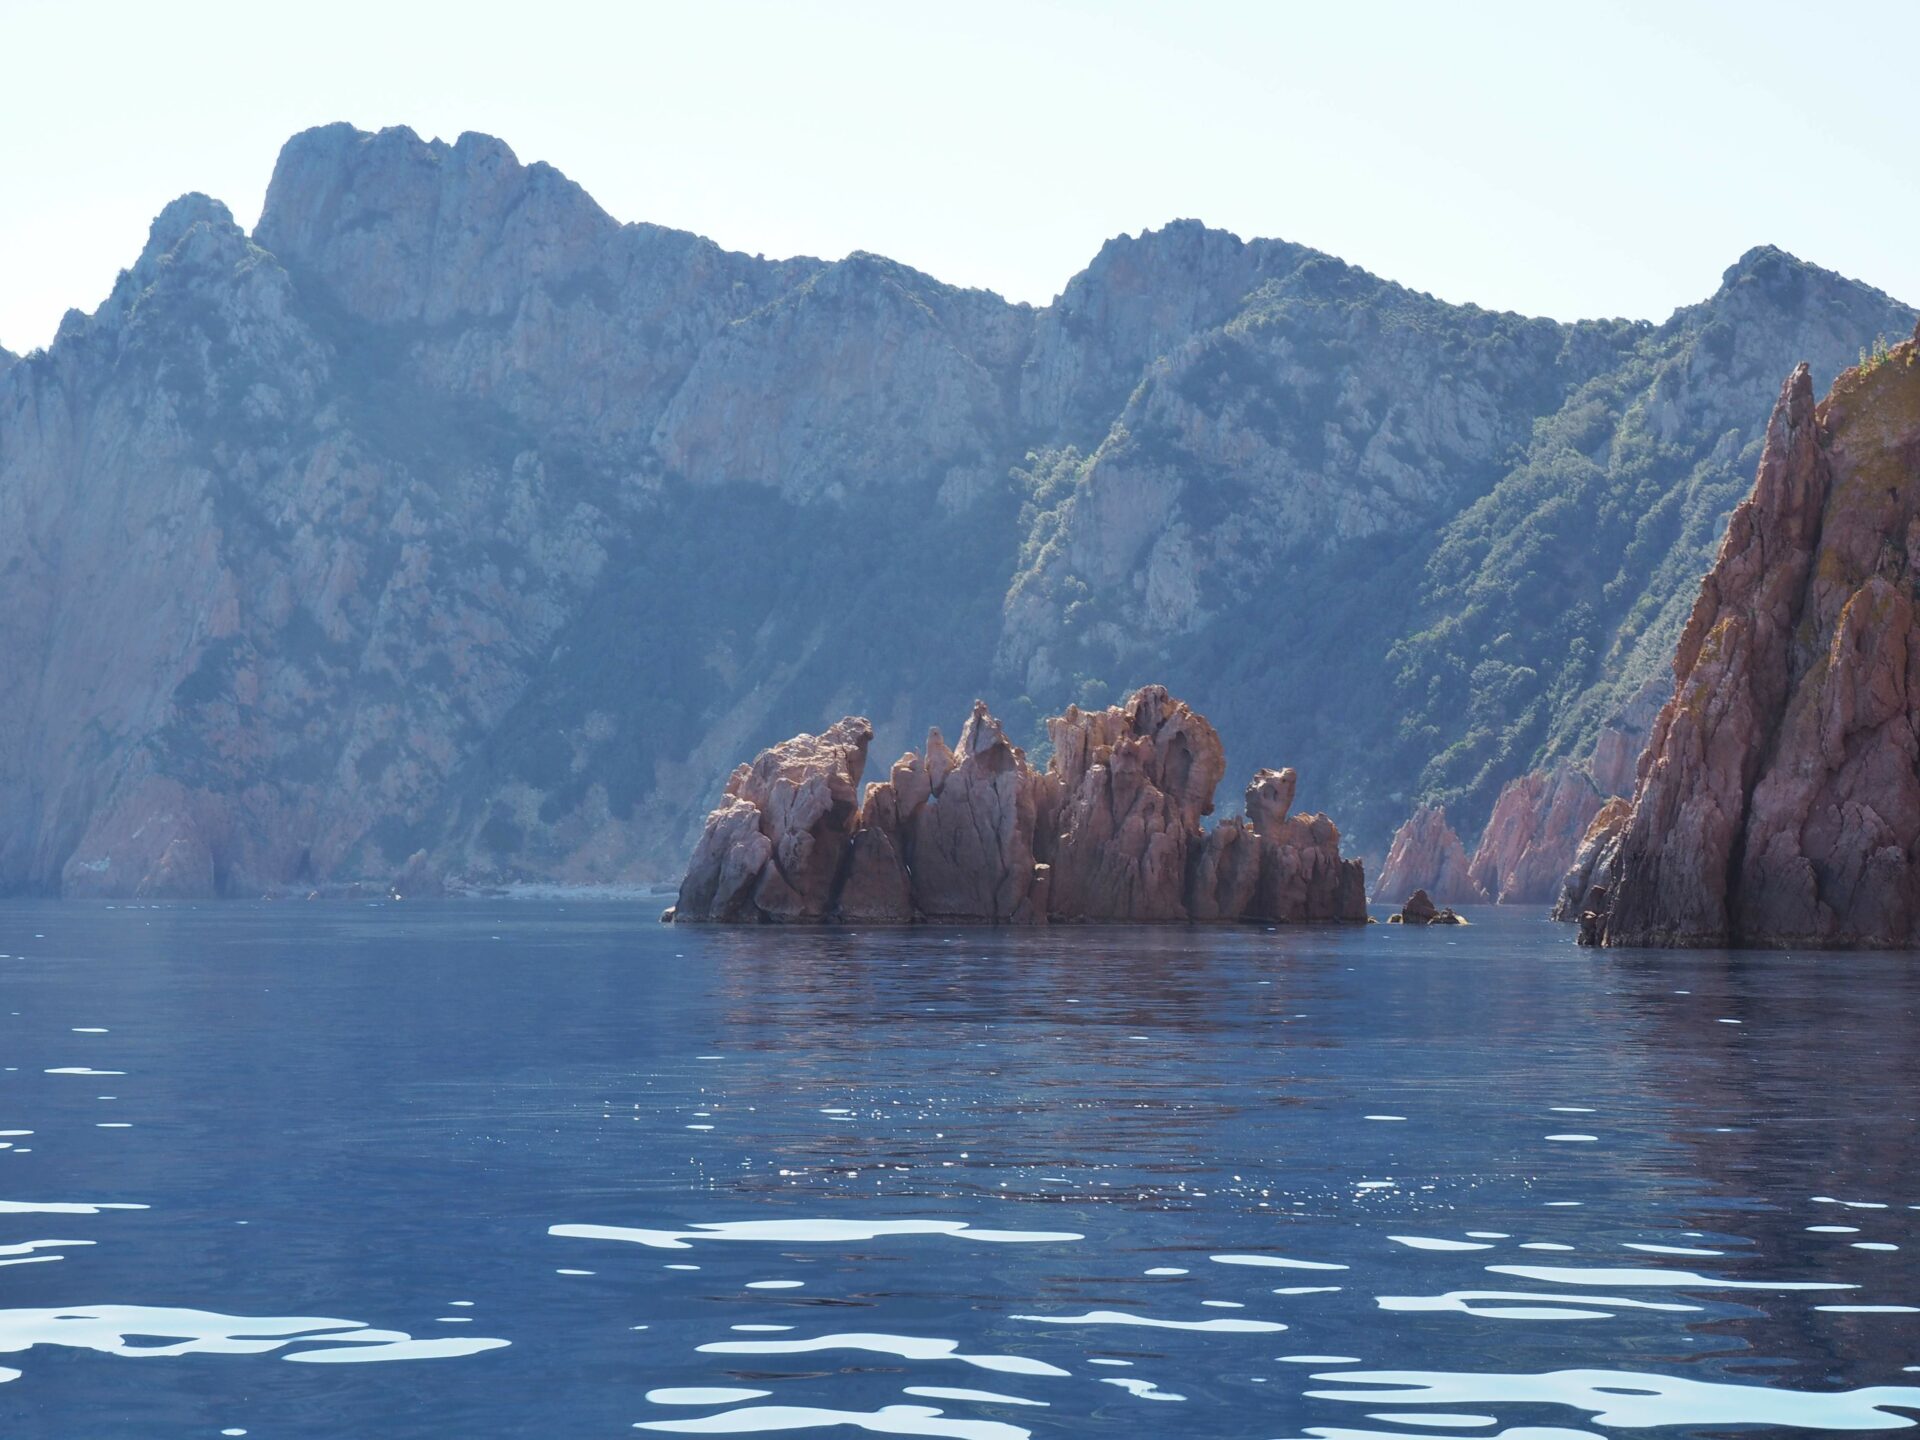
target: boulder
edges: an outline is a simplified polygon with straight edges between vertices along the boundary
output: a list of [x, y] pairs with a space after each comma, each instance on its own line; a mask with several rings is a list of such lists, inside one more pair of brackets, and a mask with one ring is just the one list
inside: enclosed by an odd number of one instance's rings
[[1420, 925], [1444, 924], [1461, 925], [1468, 923], [1452, 909], [1438, 907], [1425, 889], [1416, 889], [1404, 903], [1400, 910], [1389, 917], [1389, 924]]

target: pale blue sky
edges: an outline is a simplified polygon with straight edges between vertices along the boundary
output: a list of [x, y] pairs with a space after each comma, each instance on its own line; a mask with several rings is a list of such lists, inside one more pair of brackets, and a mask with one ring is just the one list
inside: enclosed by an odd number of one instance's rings
[[1045, 303], [1110, 235], [1190, 215], [1239, 233], [1303, 241], [1443, 298], [1566, 318], [1618, 314], [1657, 318], [1708, 293], [1739, 252], [1767, 241], [1920, 304], [1920, 109], [1912, 101], [1920, 5], [1773, 3], [1280, 4], [883, 4], [361, 3], [0, 3], [0, 343], [19, 351], [48, 342], [64, 308], [97, 306], [166, 200], [193, 188], [221, 197], [251, 227], [280, 144], [294, 130], [343, 118], [366, 128], [404, 123], [429, 136], [484, 130], [572, 175], [616, 217], [686, 227], [743, 251], [830, 256], [873, 249], [950, 280]]

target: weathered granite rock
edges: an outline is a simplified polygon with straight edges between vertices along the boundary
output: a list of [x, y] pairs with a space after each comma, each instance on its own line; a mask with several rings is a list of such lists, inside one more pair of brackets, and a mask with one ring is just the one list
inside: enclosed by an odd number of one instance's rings
[[1616, 795], [1610, 798], [1595, 815], [1582, 839], [1572, 864], [1563, 880], [1552, 914], [1553, 920], [1576, 923], [1589, 905], [1588, 898], [1594, 884], [1604, 877], [1616, 851], [1632, 807], [1628, 797]]
[[1117, 921], [1256, 919], [1280, 922], [1365, 921], [1363, 866], [1340, 856], [1340, 832], [1324, 815], [1289, 815], [1297, 779], [1292, 769], [1257, 771], [1246, 792], [1246, 814], [1203, 831], [1225, 763], [1218, 735], [1205, 718], [1155, 685], [1104, 711], [1069, 710], [1047, 722], [1056, 750], [1047, 772], [1037, 772], [980, 701], [951, 749], [934, 729], [923, 754], [908, 752], [885, 781], [870, 785], [856, 815], [847, 808], [872, 732], [866, 721], [847, 719], [822, 736], [798, 736], [736, 771], [724, 804], [710, 815], [669, 919], [690, 921], [829, 920], [875, 924], [915, 921], [1039, 924], [1052, 920]]
[[1469, 857], [1457, 834], [1448, 823], [1444, 806], [1422, 806], [1396, 831], [1374, 889], [1375, 900], [1424, 890], [1444, 900], [1458, 900], [1484, 903], [1490, 898], [1472, 876]]
[[832, 915], [844, 863], [860, 814], [857, 792], [873, 730], [865, 718], [846, 717], [820, 735], [802, 735], [765, 750], [751, 763], [739, 766], [728, 783], [725, 802], [711, 814], [681, 888], [673, 916], [680, 921], [821, 921]]
[[976, 701], [955, 751], [948, 748], [938, 728], [930, 731], [924, 758], [911, 752], [895, 765], [891, 781], [870, 788], [863, 823], [883, 832], [909, 876], [912, 909], [928, 919], [981, 919], [1003, 923], [1031, 913], [1026, 904], [1036, 876], [1035, 835], [1042, 781], [982, 702]]
[[1360, 923], [1366, 919], [1364, 869], [1360, 861], [1341, 858], [1339, 830], [1323, 815], [1290, 816], [1287, 812], [1296, 784], [1293, 770], [1259, 770], [1246, 791], [1246, 815], [1224, 820], [1195, 847], [1186, 890], [1189, 917], [1198, 920], [1227, 918], [1285, 921], [1307, 916]]
[[[209, 866], [168, 867], [229, 895], [384, 886], [415, 850], [474, 883], [631, 884], [677, 873], [734, 761], [827, 715], [824, 697], [860, 687], [889, 735], [995, 686], [1039, 696], [1180, 659], [1246, 743], [1302, 763], [1354, 838], [1381, 850], [1430, 764], [1458, 819], [1493, 800], [1469, 732], [1490, 723], [1517, 744], [1544, 723], [1571, 756], [1642, 650], [1670, 655], [1710, 526], [1750, 479], [1754, 389], [1803, 355], [1828, 374], [1876, 332], [1905, 333], [1913, 313], [1879, 292], [1769, 250], [1744, 256], [1713, 297], [1665, 322], [1555, 322], [1442, 303], [1284, 241], [1242, 239], [1188, 220], [1112, 241], [1052, 305], [1014, 305], [876, 257], [764, 259], [649, 223], [621, 224], [551, 165], [522, 162], [499, 140], [329, 125], [288, 142], [251, 235], [215, 199], [191, 194], [169, 205], [100, 307], [70, 315], [48, 348], [0, 364], [0, 891], [133, 895], [161, 858], [149, 840], [184, 794]], [[1276, 593], [1338, 597], [1288, 614], [1285, 643], [1247, 647]], [[835, 618], [886, 613], [884, 643], [835, 647]], [[1476, 710], [1471, 677], [1489, 660], [1506, 678], [1501, 702]], [[1424, 639], [1462, 600], [1481, 619], [1436, 644]], [[1326, 695], [1393, 693], [1393, 703], [1331, 707]], [[1632, 655], [1610, 648], [1631, 618]]]
[[1805, 365], [1786, 382], [1773, 413], [1753, 492], [1735, 512], [1674, 657], [1675, 693], [1660, 713], [1641, 766], [1633, 807], [1585, 938], [1609, 945], [1805, 945], [1904, 948], [1920, 942], [1920, 639], [1913, 594], [1920, 581], [1920, 339], [1916, 338], [1843, 375], [1817, 407]]
[[1499, 795], [1469, 869], [1474, 882], [1498, 904], [1549, 904], [1554, 900], [1588, 826], [1604, 799], [1585, 772], [1564, 762], [1549, 769], [1524, 775], [1506, 785]]
[[[1201, 835], [1200, 820], [1213, 809], [1213, 793], [1225, 771], [1223, 747], [1211, 724], [1159, 686], [1146, 686], [1120, 705], [1089, 713], [1074, 706], [1046, 723], [1055, 751], [1047, 773], [1062, 791], [1057, 840], [1042, 848], [1052, 864], [1050, 904], [1055, 917], [1067, 919], [1176, 920], [1188, 918], [1186, 891], [1189, 854]], [[1276, 777], [1257, 782], [1262, 807], [1270, 812], [1284, 787], [1289, 801], [1292, 787]]]

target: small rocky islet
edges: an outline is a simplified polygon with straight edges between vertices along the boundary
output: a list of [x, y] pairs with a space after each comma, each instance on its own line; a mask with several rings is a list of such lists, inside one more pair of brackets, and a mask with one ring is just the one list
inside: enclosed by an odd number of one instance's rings
[[1292, 769], [1260, 769], [1246, 789], [1244, 813], [1203, 829], [1226, 766], [1221, 738], [1205, 717], [1158, 685], [1145, 686], [1106, 710], [1068, 709], [1045, 722], [1052, 753], [1045, 770], [1035, 768], [980, 701], [952, 747], [933, 729], [923, 753], [909, 752], [893, 765], [888, 779], [859, 790], [873, 729], [867, 719], [848, 716], [818, 735], [800, 735], [768, 749], [733, 773], [722, 804], [709, 815], [674, 906], [661, 918], [679, 922], [987, 923], [1245, 921], [1363, 923], [1367, 920], [1363, 863], [1341, 857], [1339, 829], [1324, 814], [1290, 815], [1297, 780]]

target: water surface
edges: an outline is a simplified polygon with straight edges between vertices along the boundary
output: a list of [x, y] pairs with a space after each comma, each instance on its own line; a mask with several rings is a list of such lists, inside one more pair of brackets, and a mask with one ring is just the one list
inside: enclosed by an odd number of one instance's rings
[[662, 929], [649, 908], [591, 904], [119, 906], [11, 903], [0, 924], [0, 1435], [85, 1440], [257, 1437], [736, 1435], [1330, 1437], [1807, 1434], [1906, 1428], [1920, 1418], [1920, 1171], [1913, 1036], [1920, 972], [1910, 957], [1577, 951], [1563, 927], [1512, 914], [1464, 930], [1210, 929], [811, 932]]

